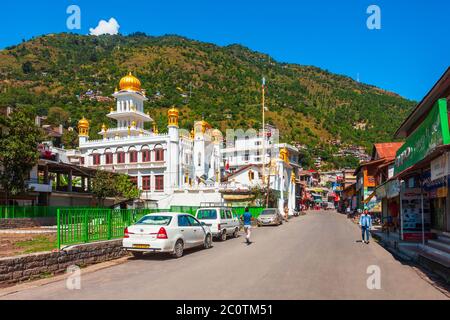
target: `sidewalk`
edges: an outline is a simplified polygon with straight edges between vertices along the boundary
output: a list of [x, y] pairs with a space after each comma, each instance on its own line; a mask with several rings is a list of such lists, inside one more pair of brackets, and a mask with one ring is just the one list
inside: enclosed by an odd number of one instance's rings
[[381, 226], [374, 226], [373, 230], [371, 230], [372, 237], [376, 239], [384, 246], [389, 249], [393, 250], [400, 256], [405, 260], [416, 261], [418, 260], [420, 249], [420, 244], [412, 242], [404, 241], [400, 240], [400, 236], [399, 232], [390, 232], [389, 234], [381, 231]]
[[450, 253], [445, 252], [446, 248], [437, 247], [433, 240], [428, 241], [424, 246], [421, 242], [416, 242], [402, 241], [398, 232], [390, 232], [389, 235], [385, 232], [381, 232], [381, 226], [376, 226], [371, 232], [373, 238], [377, 239], [388, 251], [404, 260], [410, 261], [423, 267], [442, 277], [447, 283], [450, 283]]

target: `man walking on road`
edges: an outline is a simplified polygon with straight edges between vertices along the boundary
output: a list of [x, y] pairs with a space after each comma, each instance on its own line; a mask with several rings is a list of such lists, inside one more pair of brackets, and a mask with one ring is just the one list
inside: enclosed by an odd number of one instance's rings
[[244, 224], [244, 230], [246, 234], [246, 240], [247, 244], [249, 244], [251, 243], [250, 239], [251, 231], [251, 222], [253, 219], [253, 218], [249, 211], [247, 207], [246, 206], [244, 213], [242, 217]]
[[372, 221], [371, 217], [368, 213], [368, 211], [366, 208], [363, 213], [362, 213], [360, 217], [359, 224], [361, 226], [362, 234], [362, 242], [366, 243], [367, 245], [369, 242], [370, 234], [370, 230], [372, 226]]

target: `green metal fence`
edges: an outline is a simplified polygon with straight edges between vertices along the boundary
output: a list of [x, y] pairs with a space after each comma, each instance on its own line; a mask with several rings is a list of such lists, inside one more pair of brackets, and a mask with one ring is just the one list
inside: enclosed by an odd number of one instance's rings
[[[123, 237], [123, 232], [126, 227], [134, 223], [147, 214], [158, 212], [180, 212], [195, 215], [196, 211], [199, 207], [189, 206], [173, 206], [169, 209], [117, 209], [95, 208], [57, 208], [57, 244], [58, 248], [64, 245], [68, 245], [113, 239]], [[249, 211], [254, 217], [258, 217], [261, 212], [264, 208], [258, 207], [249, 207]], [[244, 213], [244, 207], [232, 207], [233, 211], [239, 216]]]
[[0, 219], [11, 218], [29, 218], [50, 217], [56, 217], [58, 207], [40, 206], [0, 206]]

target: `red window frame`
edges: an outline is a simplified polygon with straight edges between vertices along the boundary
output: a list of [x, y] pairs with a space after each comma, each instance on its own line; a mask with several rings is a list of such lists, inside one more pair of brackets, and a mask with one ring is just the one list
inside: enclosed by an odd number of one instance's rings
[[154, 150], [155, 154], [155, 161], [164, 161], [164, 149], [162, 148], [158, 148]]
[[132, 184], [133, 183], [136, 187], [138, 184], [138, 177], [134, 176], [135, 177], [131, 177], [129, 178]]
[[155, 175], [155, 191], [163, 191], [164, 189], [164, 175]]
[[151, 182], [151, 176], [142, 176], [142, 190], [143, 190], [147, 191], [150, 190]]
[[125, 163], [125, 152], [121, 151], [117, 153], [117, 163]]
[[100, 154], [92, 154], [93, 160], [93, 165], [99, 165], [100, 163]]
[[81, 157], [80, 160], [80, 164], [83, 165], [85, 164], [84, 157]]
[[113, 154], [111, 152], [107, 152], [106, 154], [105, 152], [105, 163], [108, 164], [112, 164], [113, 162]]
[[135, 150], [131, 150], [133, 151], [129, 151], [129, 162], [132, 163], [136, 163], [138, 160], [138, 152]]
[[151, 155], [150, 150], [142, 150], [142, 162], [150, 162], [151, 160]]

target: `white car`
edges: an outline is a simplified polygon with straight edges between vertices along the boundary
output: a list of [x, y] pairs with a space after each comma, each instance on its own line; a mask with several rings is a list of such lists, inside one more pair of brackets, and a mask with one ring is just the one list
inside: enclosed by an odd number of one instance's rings
[[239, 220], [237, 216], [232, 210], [231, 208], [223, 207], [205, 207], [197, 209], [196, 214], [196, 218], [210, 228], [213, 237], [218, 238], [223, 241], [227, 240], [227, 236], [232, 235], [233, 237], [237, 237], [239, 232], [240, 224]]
[[207, 249], [211, 247], [212, 243], [212, 235], [209, 227], [204, 225], [191, 215], [181, 213], [163, 212], [146, 215], [133, 225], [129, 226], [124, 230], [123, 247], [125, 250], [129, 251], [136, 257], [140, 257], [146, 252], [161, 252], [172, 253], [177, 259], [183, 255], [184, 249], [202, 246]]

